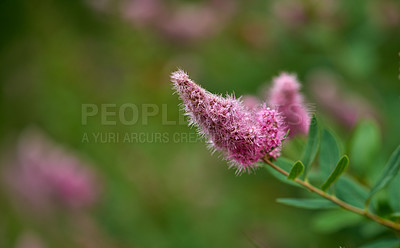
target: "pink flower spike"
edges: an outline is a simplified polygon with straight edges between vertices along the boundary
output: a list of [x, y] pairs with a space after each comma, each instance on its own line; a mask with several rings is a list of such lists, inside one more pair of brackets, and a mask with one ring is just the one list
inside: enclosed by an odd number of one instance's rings
[[[99, 190], [97, 180], [97, 175], [79, 157], [50, 140], [43, 134], [36, 130], [27, 130], [20, 137], [16, 154], [16, 158], [12, 166], [6, 172], [6, 181], [12, 190], [21, 199], [27, 202], [36, 209], [40, 211], [51, 210], [60, 207], [68, 209], [81, 209], [89, 206], [97, 201]], [[18, 180], [13, 179], [18, 178]]]
[[304, 103], [303, 96], [300, 92], [301, 85], [298, 81], [296, 76], [292, 74], [281, 73], [278, 77], [274, 78], [272, 87], [268, 93], [268, 99], [269, 105], [277, 109], [282, 115], [289, 131], [289, 137], [292, 137], [298, 134], [306, 134], [307, 136], [310, 122], [310, 116]]
[[263, 137], [264, 147], [268, 148], [266, 151], [271, 158], [275, 159], [280, 156], [281, 146], [286, 134], [286, 127], [281, 117], [278, 112], [269, 108], [264, 105], [259, 110], [256, 114], [258, 122], [261, 128], [261, 132]]
[[258, 160], [270, 152], [275, 148], [279, 148], [282, 140], [278, 140], [280, 132], [278, 129], [281, 127], [280, 120], [275, 112], [267, 108], [261, 108], [258, 119], [244, 106], [242, 102], [232, 96], [228, 96], [224, 97], [212, 94], [201, 87], [189, 79], [188, 75], [181, 70], [173, 73], [171, 77], [175, 89], [183, 102], [185, 112], [190, 118], [190, 123], [195, 125], [199, 128], [199, 132], [208, 138], [212, 148], [224, 152], [227, 159], [231, 160], [232, 164], [231, 166], [236, 168], [238, 173], [254, 169]]

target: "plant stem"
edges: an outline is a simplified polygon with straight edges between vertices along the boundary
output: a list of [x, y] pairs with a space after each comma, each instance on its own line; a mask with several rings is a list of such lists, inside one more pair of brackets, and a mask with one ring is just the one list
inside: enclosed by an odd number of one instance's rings
[[[362, 209], [351, 205], [337, 198], [336, 196], [328, 194], [327, 193], [305, 181], [296, 178], [294, 181], [299, 184], [311, 191], [319, 195], [324, 198], [333, 202], [342, 208], [366, 217], [380, 224], [390, 228], [400, 233], [400, 224], [380, 217], [370, 212], [366, 209]], [[287, 177], [290, 174], [284, 170], [273, 163], [266, 157], [262, 158], [266, 164], [267, 163], [270, 166], [275, 170]]]

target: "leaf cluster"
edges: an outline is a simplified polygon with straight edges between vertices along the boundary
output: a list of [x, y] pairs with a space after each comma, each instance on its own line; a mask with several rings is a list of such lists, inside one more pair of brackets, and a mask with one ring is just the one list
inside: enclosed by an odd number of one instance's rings
[[[289, 173], [287, 178], [266, 166], [272, 173], [282, 181], [289, 184], [299, 186], [293, 181], [302, 180], [306, 182], [313, 181], [314, 186], [352, 206], [369, 211], [383, 218], [396, 222], [400, 222], [400, 145], [394, 151], [384, 166], [380, 175], [376, 175], [377, 167], [383, 168], [379, 164], [373, 165], [369, 164], [379, 151], [380, 132], [378, 126], [372, 122], [368, 121], [361, 122], [355, 131], [349, 150], [350, 155], [343, 154], [340, 148], [338, 138], [330, 131], [319, 124], [315, 114], [310, 124], [309, 135], [301, 159], [295, 162], [285, 158], [279, 158], [275, 164]], [[331, 201], [320, 198], [286, 198], [276, 199], [279, 203], [305, 209], [320, 210], [328, 210], [323, 214], [317, 214], [312, 222], [314, 227], [323, 232], [332, 232], [350, 226], [360, 226], [366, 223], [365, 219], [352, 213], [347, 214]], [[400, 240], [392, 233], [382, 239], [378, 239], [369, 244], [362, 247], [399, 247]], [[373, 237], [383, 232], [378, 228], [368, 235]], [[380, 205], [388, 206], [383, 214], [379, 209]], [[383, 200], [378, 197], [382, 191], [386, 196]], [[353, 166], [352, 160], [354, 156], [354, 168], [346, 173], [347, 169]], [[371, 177], [375, 180], [370, 186], [367, 182]], [[371, 176], [371, 172], [362, 170], [372, 170], [375, 175]]]

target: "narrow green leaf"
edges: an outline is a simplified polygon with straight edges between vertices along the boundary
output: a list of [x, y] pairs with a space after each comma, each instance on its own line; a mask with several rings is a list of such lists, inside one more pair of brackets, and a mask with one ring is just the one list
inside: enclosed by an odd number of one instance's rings
[[286, 198], [280, 198], [276, 200], [279, 203], [300, 208], [311, 209], [326, 209], [338, 207], [336, 204], [328, 200], [324, 199], [306, 199]]
[[397, 148], [392, 154], [388, 162], [385, 167], [385, 169], [381, 177], [372, 189], [369, 195], [369, 199], [370, 198], [377, 192], [382, 189], [386, 187], [394, 177], [398, 174], [400, 167], [400, 146], [397, 147]]
[[284, 141], [288, 136], [290, 132], [289, 128], [283, 138]]
[[394, 213], [393, 213], [389, 216], [395, 218], [400, 218], [400, 212], [396, 212]]
[[400, 173], [398, 173], [396, 177], [392, 180], [388, 187], [389, 198], [389, 202], [391, 206], [396, 212], [400, 212]]
[[320, 150], [319, 155], [319, 164], [321, 173], [324, 178], [328, 177], [331, 172], [334, 168], [337, 162], [340, 158], [339, 146], [335, 137], [331, 132], [325, 129], [322, 133], [321, 138]]
[[359, 224], [363, 220], [364, 220], [363, 216], [358, 215], [352, 212], [346, 211], [341, 210], [343, 209], [333, 209], [335, 210], [324, 211], [315, 215], [311, 223], [314, 230], [321, 233], [330, 233], [338, 231], [350, 226], [354, 226]]
[[368, 190], [355, 181], [345, 176], [341, 176], [335, 185], [335, 193], [338, 198], [349, 204], [360, 208], [364, 208], [365, 203], [368, 197]]
[[383, 239], [376, 241], [373, 242], [362, 246], [359, 248], [398, 248], [400, 244], [400, 243], [399, 239], [394, 238], [392, 239]]
[[336, 166], [334, 170], [330, 175], [326, 181], [321, 187], [322, 190], [325, 191], [337, 180], [346, 169], [348, 167], [349, 161], [348, 157], [345, 154], [339, 161]]
[[364, 237], [376, 237], [383, 233], [387, 232], [387, 228], [382, 225], [377, 223], [378, 222], [363, 222], [359, 229], [360, 235]]
[[[275, 177], [279, 180], [287, 184], [298, 187], [302, 187], [300, 185], [296, 183], [291, 180], [287, 179], [288, 178], [284, 175], [278, 172], [272, 168], [267, 164], [263, 163], [263, 166]], [[283, 157], [279, 157], [275, 162], [274, 160], [274, 164], [278, 166], [289, 173], [290, 170], [294, 162], [291, 160]]]
[[304, 169], [304, 166], [302, 162], [301, 161], [297, 161], [293, 166], [287, 178], [290, 180], [294, 180], [303, 173]]
[[309, 130], [308, 139], [303, 155], [301, 160], [305, 166], [305, 171], [304, 176], [305, 178], [311, 166], [312, 162], [313, 162], [318, 151], [320, 137], [318, 123], [315, 113], [312, 117], [310, 124]]

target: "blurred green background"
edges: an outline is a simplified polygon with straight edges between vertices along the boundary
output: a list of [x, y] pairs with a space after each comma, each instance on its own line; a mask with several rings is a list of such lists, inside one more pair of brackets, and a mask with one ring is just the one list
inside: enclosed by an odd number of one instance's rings
[[[365, 241], [365, 232], [355, 227], [349, 227], [328, 233], [320, 230], [313, 220], [319, 211], [300, 210], [278, 204], [274, 200], [279, 197], [295, 197], [306, 193], [298, 189], [282, 184], [263, 169], [249, 175], [235, 176], [235, 170], [229, 170], [219, 154], [210, 155], [204, 140], [174, 139], [174, 135], [195, 137], [196, 130], [178, 122], [182, 115], [178, 98], [171, 89], [169, 74], [180, 67], [205, 88], [214, 93], [257, 94], [281, 71], [297, 73], [308, 103], [313, 103], [319, 116], [341, 139], [345, 150], [352, 137], [352, 130], [324, 112], [313, 98], [310, 82], [314, 72], [324, 71], [339, 78], [337, 86], [351, 97], [360, 97], [374, 107], [381, 132], [379, 155], [386, 159], [400, 140], [400, 56], [400, 3], [395, 0], [374, 1], [370, 0], [338, 1], [323, 0], [283, 1], [250, 0], [246, 1], [191, 0], [149, 1], [129, 7], [129, 1], [44, 0], [40, 1], [2, 0], [0, 4], [0, 95], [0, 135], [4, 152], [12, 149], [21, 131], [32, 125], [38, 127], [56, 142], [74, 150], [82, 157], [90, 160], [101, 181], [102, 194], [98, 202], [79, 217], [62, 212], [51, 218], [44, 218], [17, 209], [5, 187], [0, 188], [0, 247], [19, 247], [21, 237], [27, 232], [32, 233], [46, 247], [340, 247], [356, 247]], [[138, 121], [133, 125], [122, 125], [117, 112], [123, 103], [134, 103], [139, 109]], [[87, 126], [82, 124], [82, 104], [95, 104], [99, 109], [98, 115], [88, 118]], [[109, 109], [117, 115], [108, 118], [117, 125], [103, 125], [100, 110], [102, 104], [117, 104]], [[95, 142], [91, 134], [120, 133], [120, 141]], [[152, 103], [159, 108], [159, 113], [149, 117], [146, 124], [142, 107]], [[122, 142], [124, 133], [145, 134], [145, 141]], [[284, 153], [295, 161], [302, 151], [289, 144]], [[153, 137], [158, 132], [169, 138], [159, 141]], [[165, 116], [178, 124], [165, 125]], [[173, 18], [179, 9], [185, 18]], [[90, 142], [81, 141], [86, 132]], [[384, 165], [376, 164], [377, 171]], [[91, 224], [84, 225], [86, 217]]]

